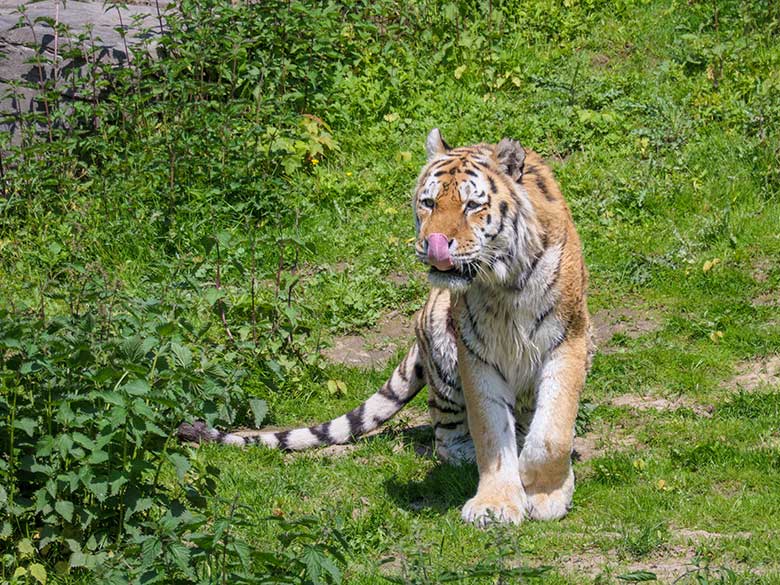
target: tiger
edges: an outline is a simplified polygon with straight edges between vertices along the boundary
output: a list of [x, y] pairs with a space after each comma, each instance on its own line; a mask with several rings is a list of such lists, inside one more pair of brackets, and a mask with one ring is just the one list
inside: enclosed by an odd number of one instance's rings
[[427, 266], [431, 291], [415, 322], [416, 341], [380, 389], [352, 411], [319, 425], [282, 431], [253, 431], [239, 435], [210, 428], [201, 422], [181, 425], [179, 435], [183, 440], [244, 446], [255, 444], [291, 451], [344, 443], [374, 430], [395, 415], [426, 386], [437, 455], [446, 463], [476, 463], [479, 476], [476, 494], [462, 506], [462, 519], [482, 527], [492, 522], [518, 524], [525, 519], [552, 520], [564, 517], [572, 505], [574, 482], [572, 455], [578, 404], [593, 354], [586, 294], [588, 276], [578, 235], [570, 211], [551, 170], [537, 153], [523, 148], [518, 141], [504, 137], [499, 143], [452, 148], [446, 143], [437, 127], [426, 138], [427, 161], [418, 177], [412, 201], [416, 229], [415, 250], [417, 258]]

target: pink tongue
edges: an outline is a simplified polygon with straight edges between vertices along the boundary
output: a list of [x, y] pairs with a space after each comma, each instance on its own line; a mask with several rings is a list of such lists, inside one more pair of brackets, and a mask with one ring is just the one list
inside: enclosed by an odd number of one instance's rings
[[453, 266], [450, 255], [448, 238], [444, 234], [438, 233], [433, 233], [428, 236], [428, 256], [429, 262], [439, 270], [444, 271], [450, 270]]

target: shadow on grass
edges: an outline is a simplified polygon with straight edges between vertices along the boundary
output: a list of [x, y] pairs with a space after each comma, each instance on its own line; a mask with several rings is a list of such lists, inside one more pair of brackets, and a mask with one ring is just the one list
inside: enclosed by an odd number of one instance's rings
[[[475, 464], [454, 465], [440, 462], [426, 474], [424, 478], [418, 480], [402, 481], [395, 478], [388, 479], [385, 483], [385, 488], [390, 498], [401, 508], [415, 512], [426, 510], [444, 513], [453, 508], [460, 508], [476, 491], [478, 479], [477, 468]], [[430, 426], [422, 426], [405, 430], [401, 433], [420, 455], [434, 457], [431, 447], [433, 443], [433, 434]]]
[[430, 510], [440, 513], [444, 513], [454, 508], [461, 508], [466, 500], [474, 495], [477, 487], [478, 477], [476, 465], [472, 464], [458, 466], [442, 463], [431, 469], [423, 479], [404, 482], [391, 478], [385, 482], [385, 488], [388, 494], [399, 507], [416, 512], [424, 510]]

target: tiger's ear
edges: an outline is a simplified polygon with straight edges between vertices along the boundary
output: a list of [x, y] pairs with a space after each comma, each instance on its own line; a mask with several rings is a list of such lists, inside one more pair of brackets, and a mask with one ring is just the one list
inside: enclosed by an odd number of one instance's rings
[[450, 150], [450, 146], [444, 141], [438, 128], [433, 128], [428, 135], [426, 141], [426, 147], [427, 157], [429, 161], [441, 154], [443, 154]]
[[526, 154], [520, 143], [511, 139], [505, 138], [500, 141], [496, 147], [496, 159], [499, 164], [502, 171], [511, 177], [516, 181], [520, 181], [523, 175], [524, 163]]

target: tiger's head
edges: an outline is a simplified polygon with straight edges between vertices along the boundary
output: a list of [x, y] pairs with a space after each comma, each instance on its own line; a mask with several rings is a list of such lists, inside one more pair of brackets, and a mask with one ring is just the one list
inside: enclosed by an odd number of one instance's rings
[[419, 177], [413, 200], [417, 235], [415, 249], [419, 259], [430, 266], [429, 279], [433, 286], [463, 291], [476, 279], [504, 283], [526, 255], [529, 243], [528, 225], [533, 219], [525, 191], [521, 184], [525, 155], [524, 148], [514, 140], [504, 139], [496, 145], [481, 144], [467, 147], [451, 148], [444, 141], [439, 130], [435, 128], [428, 135], [426, 145], [428, 160]]

